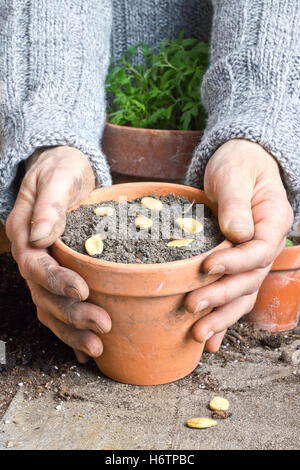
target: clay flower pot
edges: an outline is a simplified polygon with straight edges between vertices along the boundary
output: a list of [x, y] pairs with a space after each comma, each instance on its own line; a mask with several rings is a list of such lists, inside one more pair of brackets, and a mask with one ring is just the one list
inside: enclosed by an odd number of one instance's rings
[[194, 148], [200, 142], [203, 132], [197, 131], [161, 130], [138, 128], [116, 125], [106, 122], [102, 143], [103, 150], [107, 157], [112, 172], [136, 178], [149, 179], [154, 180], [158, 179], [167, 181], [182, 182], [188, 166], [191, 160]]
[[275, 332], [289, 330], [297, 326], [300, 313], [300, 245], [296, 246], [286, 247], [275, 260], [273, 264], [270, 272], [265, 279], [259, 291], [257, 299], [254, 308], [246, 317], [247, 320], [255, 324], [257, 328], [271, 332]]
[[[74, 251], [59, 240], [52, 246], [52, 254], [60, 264], [77, 272], [85, 279], [90, 289], [90, 301], [106, 309], [112, 319], [112, 329], [109, 334], [101, 335], [104, 346], [104, 353], [95, 360], [100, 369], [106, 376], [121, 382], [142, 385], [150, 385], [161, 384], [177, 380], [189, 374], [198, 364], [204, 345], [196, 342], [192, 337], [191, 327], [201, 316], [206, 314], [210, 309], [193, 315], [183, 308], [184, 295], [190, 291], [213, 282], [221, 276], [217, 275], [207, 275], [200, 272], [200, 265], [208, 253], [201, 254], [188, 259], [158, 264], [127, 264], [110, 262], [92, 258]], [[190, 187], [168, 183], [129, 183], [102, 188], [93, 192], [82, 204], [99, 203], [108, 200], [117, 200], [121, 196], [127, 196], [128, 200], [153, 194], [160, 196], [173, 193], [187, 197], [191, 201], [208, 204], [215, 212], [215, 207], [207, 199], [202, 191]], [[224, 241], [213, 250], [231, 246], [228, 241]]]

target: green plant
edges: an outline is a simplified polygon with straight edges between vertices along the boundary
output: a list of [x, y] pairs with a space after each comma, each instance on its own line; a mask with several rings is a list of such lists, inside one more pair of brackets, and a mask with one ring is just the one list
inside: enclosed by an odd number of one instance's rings
[[157, 48], [151, 48], [144, 44], [139, 44], [128, 48], [123, 54], [121, 58], [112, 62], [110, 66], [106, 82], [106, 90], [111, 98], [111, 104], [108, 108], [110, 122], [120, 125], [130, 125], [134, 127], [145, 128], [182, 130], [199, 130], [204, 128], [206, 117], [205, 111], [200, 101], [200, 87], [203, 76], [208, 66], [209, 50], [208, 44], [192, 39], [184, 39], [182, 31], [178, 40], [171, 40], [164, 39]]

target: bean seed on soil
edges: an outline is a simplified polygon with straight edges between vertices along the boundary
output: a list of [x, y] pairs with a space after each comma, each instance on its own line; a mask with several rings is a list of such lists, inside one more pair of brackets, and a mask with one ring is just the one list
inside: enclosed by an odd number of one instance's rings
[[194, 242], [194, 239], [186, 238], [184, 239], [176, 239], [171, 241], [167, 243], [167, 246], [172, 247], [184, 247], [189, 245]]
[[[86, 255], [85, 243], [87, 239], [96, 234], [100, 236], [104, 242], [104, 248], [102, 254], [93, 256], [102, 260], [119, 263], [131, 263], [146, 264], [170, 262], [190, 258], [210, 250], [223, 241], [224, 237], [219, 228], [217, 219], [206, 206], [202, 208], [185, 197], [172, 194], [158, 197], [154, 193], [151, 198], [162, 203], [162, 209], [158, 211], [153, 211], [145, 207], [141, 202], [143, 198], [137, 198], [123, 203], [111, 200], [89, 205], [83, 205], [67, 214], [66, 229], [61, 238], [64, 243], [72, 249]], [[176, 223], [176, 219], [184, 217], [186, 209], [189, 208], [189, 217], [199, 222], [205, 228], [201, 232], [190, 235], [183, 233]], [[136, 227], [135, 220], [142, 215], [153, 222], [149, 229], [140, 229]], [[115, 215], [111, 217], [103, 216], [97, 216], [94, 211], [103, 207], [112, 207]], [[185, 246], [176, 247], [168, 246], [168, 242], [184, 238], [193, 239], [194, 241]]]
[[105, 207], [98, 207], [95, 209], [94, 210], [94, 214], [98, 216], [112, 216], [114, 213], [114, 209], [112, 207], [108, 206], [103, 206]]
[[162, 210], [163, 206], [163, 203], [158, 199], [157, 199], [150, 197], [143, 197], [141, 200], [141, 204], [146, 208], [151, 210], [158, 211]]
[[135, 226], [139, 229], [143, 230], [147, 230], [152, 227], [153, 223], [152, 219], [142, 215], [139, 215], [135, 220]]
[[85, 243], [85, 247], [86, 251], [90, 256], [99, 255], [102, 253], [104, 247], [103, 242], [100, 236], [98, 235], [93, 235], [93, 236], [87, 239]]
[[190, 234], [194, 234], [199, 233], [204, 230], [203, 229], [203, 225], [197, 220], [193, 218], [178, 218], [177, 220], [176, 218], [176, 223], [185, 233]]

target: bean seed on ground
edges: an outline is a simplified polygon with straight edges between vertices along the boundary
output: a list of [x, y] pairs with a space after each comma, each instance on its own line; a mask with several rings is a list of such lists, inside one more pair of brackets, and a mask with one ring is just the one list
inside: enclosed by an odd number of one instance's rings
[[214, 411], [225, 410], [225, 411], [229, 409], [229, 401], [226, 399], [225, 398], [216, 396], [209, 402], [209, 408]]
[[214, 420], [210, 418], [200, 417], [196, 417], [198, 418], [192, 418], [187, 421], [187, 426], [193, 428], [198, 428], [202, 429], [211, 427], [217, 425], [217, 422]]

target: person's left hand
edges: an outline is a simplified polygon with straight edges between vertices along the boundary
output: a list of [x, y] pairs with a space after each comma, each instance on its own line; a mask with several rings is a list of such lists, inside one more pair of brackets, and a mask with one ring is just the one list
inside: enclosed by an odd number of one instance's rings
[[203, 272], [214, 274], [221, 273], [225, 275], [218, 281], [189, 293], [186, 298], [185, 305], [188, 311], [195, 313], [210, 307], [212, 311], [196, 322], [193, 328], [193, 337], [200, 342], [206, 342], [206, 348], [212, 352], [218, 351], [227, 328], [235, 323], [238, 319], [252, 310], [260, 287], [277, 256], [285, 246], [285, 238], [293, 222], [293, 211], [287, 199], [287, 195], [281, 180], [278, 165], [274, 158], [258, 144], [242, 139], [233, 139], [220, 146], [208, 162], [205, 172], [204, 183], [204, 190], [209, 199], [218, 203], [218, 217], [220, 227], [226, 238], [237, 244], [232, 248], [219, 250], [207, 256], [202, 266]]

